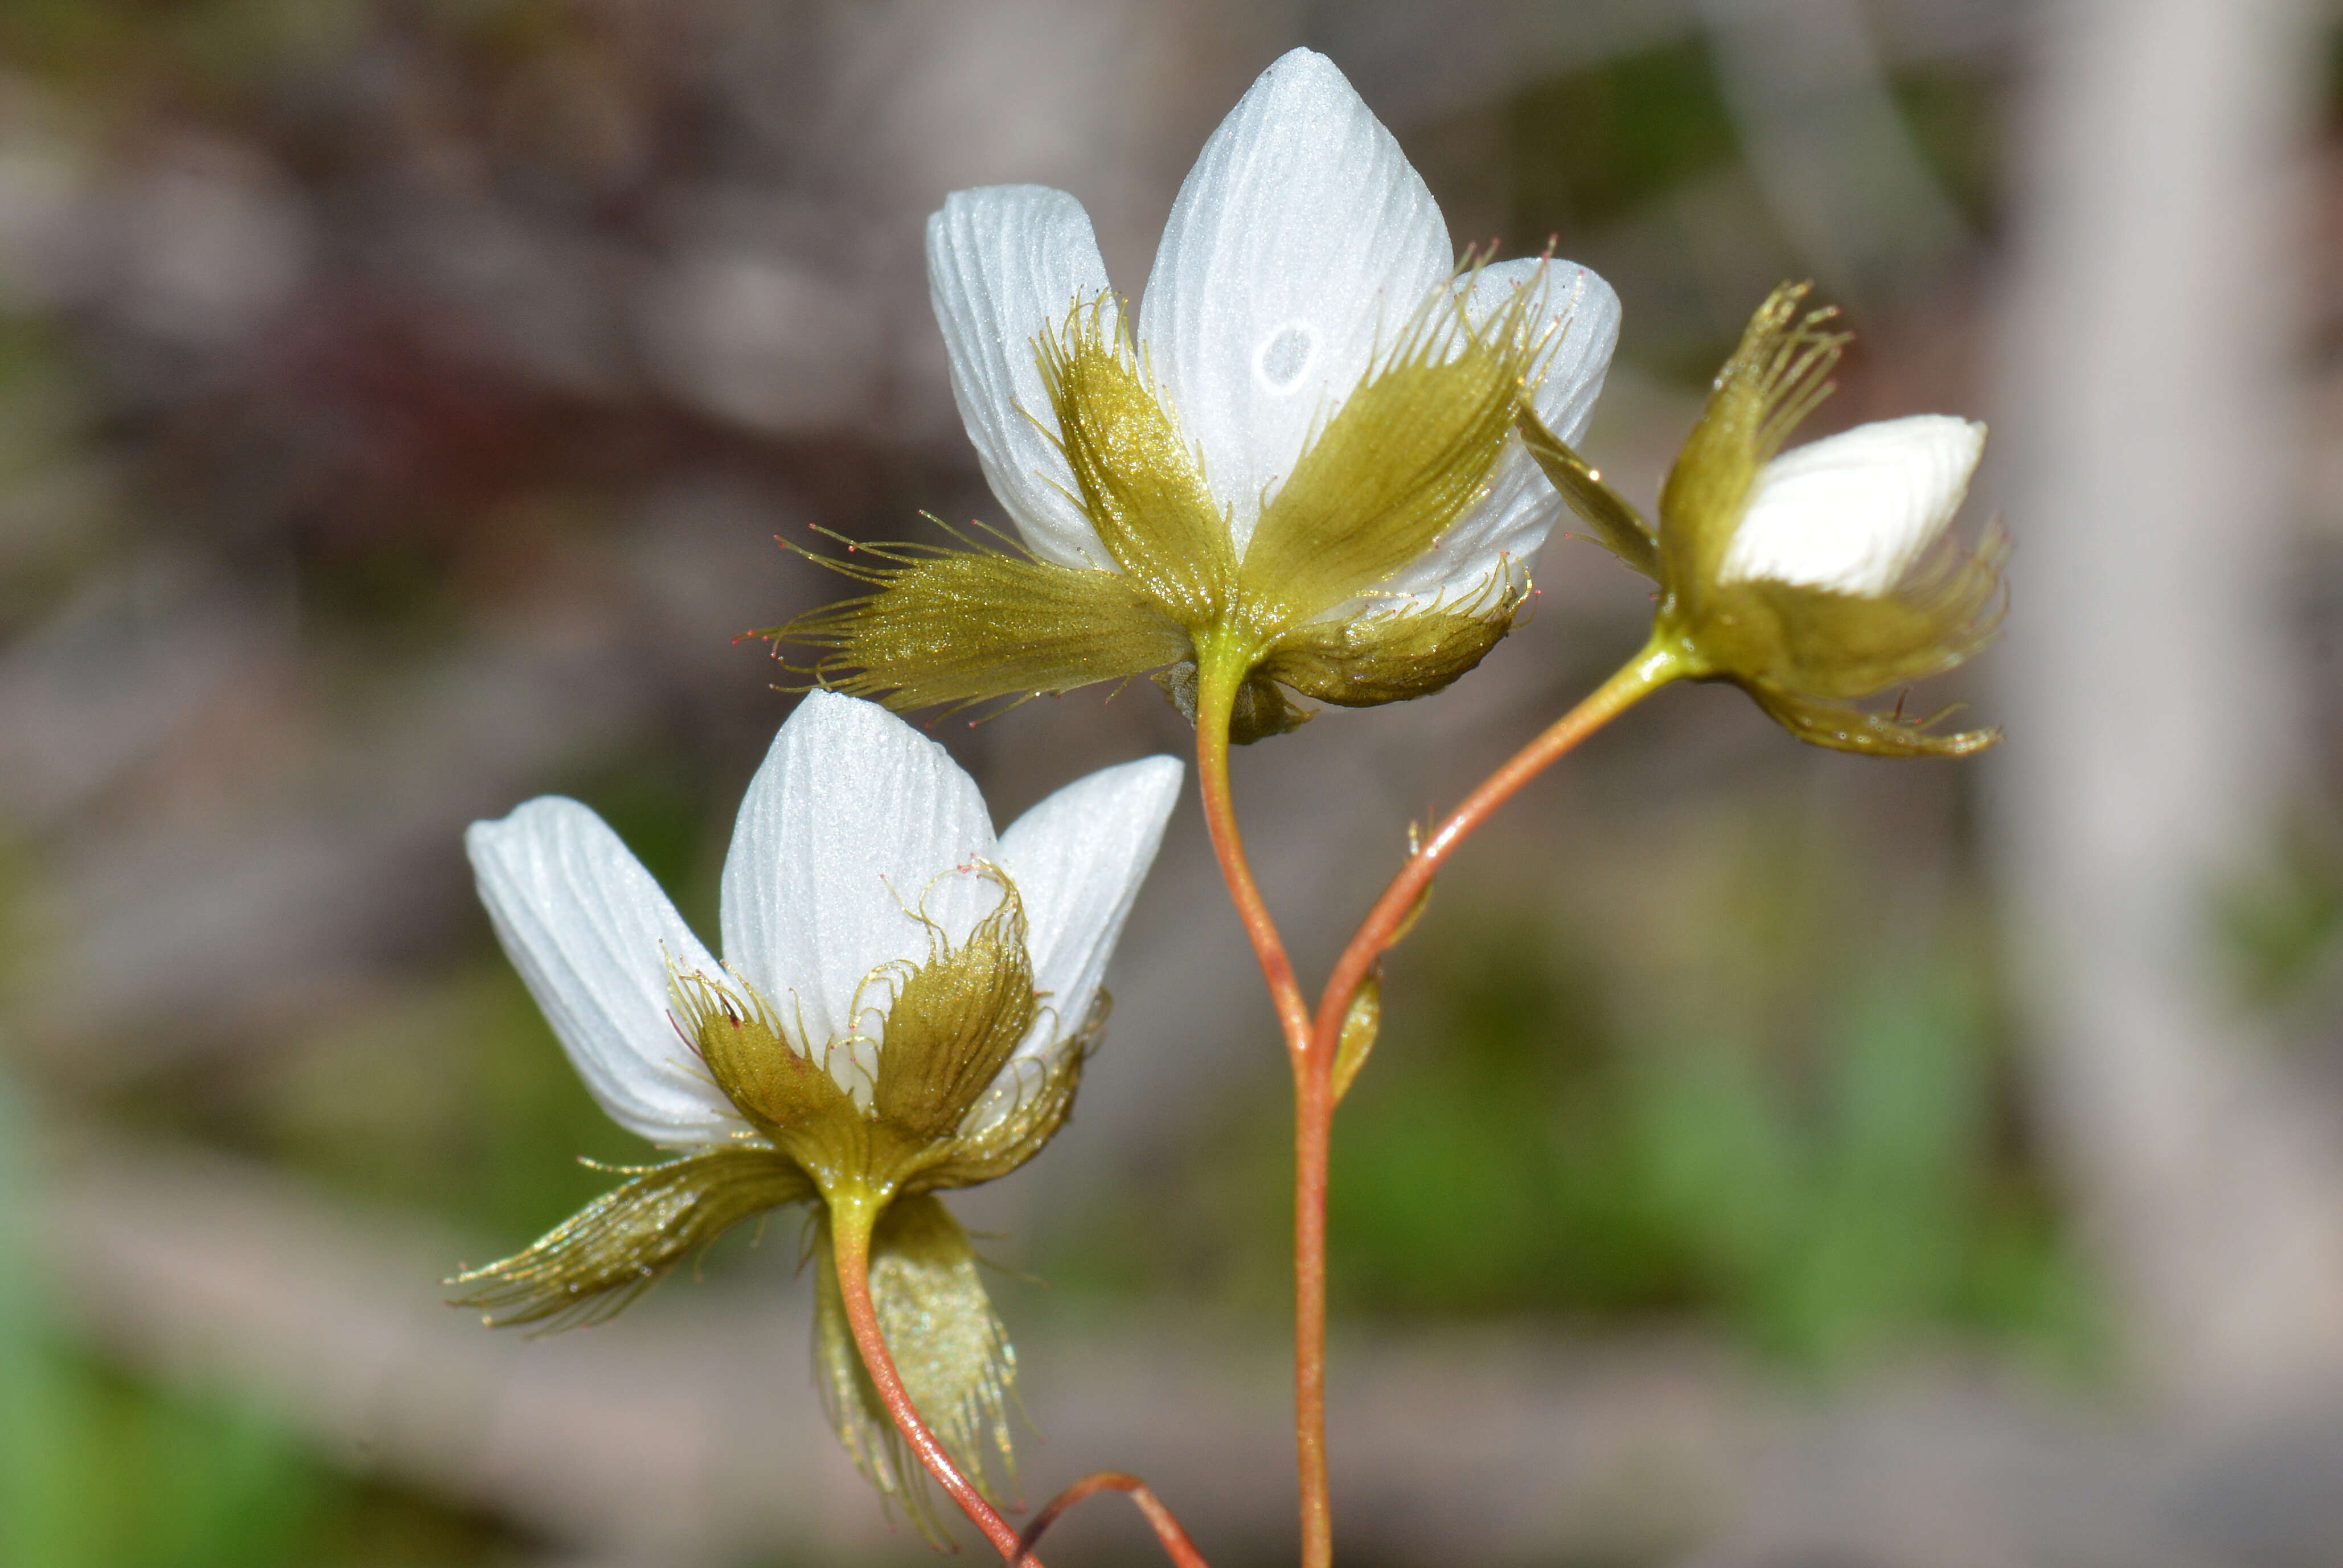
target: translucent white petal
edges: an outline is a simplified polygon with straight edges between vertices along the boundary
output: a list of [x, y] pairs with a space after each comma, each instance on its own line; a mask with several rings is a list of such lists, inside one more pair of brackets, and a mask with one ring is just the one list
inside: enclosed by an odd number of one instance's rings
[[1074, 479], [1051, 437], [1058, 427], [1035, 359], [1035, 340], [1061, 327], [1074, 307], [1106, 296], [1105, 321], [1116, 321], [1116, 307], [1087, 214], [1071, 195], [1040, 186], [1007, 186], [955, 191], [928, 221], [927, 240], [931, 300], [948, 349], [954, 396], [990, 486], [1035, 555], [1070, 566], [1112, 566], [1091, 523], [1074, 499]]
[[1202, 455], [1211, 491], [1229, 510], [1239, 549], [1249, 539], [1265, 493], [1273, 494], [1306, 442], [1453, 267], [1447, 228], [1430, 193], [1390, 136], [1329, 60], [1298, 48], [1271, 65], [1209, 139], [1176, 198], [1141, 303], [1140, 334], [1169, 407]]
[[1025, 813], [1001, 837], [999, 862], [1024, 900], [1036, 987], [1051, 1015], [1041, 1020], [1019, 1052], [1029, 1055], [1081, 1025], [1140, 886], [1154, 859], [1168, 817], [1178, 799], [1184, 768], [1175, 758], [1153, 757], [1101, 770], [1061, 789]]
[[667, 962], [720, 978], [719, 968], [639, 863], [596, 813], [575, 800], [548, 796], [528, 802], [500, 820], [473, 823], [465, 842], [480, 893], [502, 944], [595, 1099], [620, 1125], [658, 1144], [676, 1149], [719, 1142], [749, 1129], [669, 1018]]
[[1856, 595], [1886, 593], [1952, 520], [1963, 499], [1985, 444], [1986, 426], [1953, 416], [1926, 415], [1864, 425], [1785, 453], [1765, 466], [1721, 566], [1720, 581], [1763, 578]]
[[[1546, 265], [1546, 287], [1535, 329], [1554, 334], [1535, 374], [1541, 377], [1532, 400], [1543, 422], [1565, 443], [1574, 447], [1583, 439], [1618, 342], [1624, 312], [1615, 290], [1594, 271], [1559, 258]], [[1503, 301], [1484, 302], [1478, 291], [1472, 306], [1477, 314]], [[1480, 291], [1494, 286], [1488, 276], [1499, 267], [1484, 269]]]
[[[1486, 324], [1524, 287], [1537, 290], [1526, 327], [1534, 338], [1544, 335], [1546, 345], [1531, 373], [1537, 385], [1532, 400], [1542, 420], [1567, 444], [1582, 439], [1619, 338], [1622, 309], [1616, 294], [1599, 275], [1568, 261], [1530, 257], [1494, 264], [1480, 270], [1466, 306], [1477, 323]], [[1487, 494], [1452, 526], [1434, 545], [1372, 597], [1374, 604], [1416, 607], [1476, 595], [1500, 568], [1524, 573], [1562, 513], [1564, 504], [1515, 436], [1509, 437], [1490, 477]]]
[[[726, 958], [765, 993], [799, 1043], [817, 1048], [850, 1032], [857, 990], [881, 966], [900, 960], [925, 960], [930, 931], [911, 911], [923, 910], [955, 942], [1000, 900], [999, 890], [971, 869], [994, 856], [995, 838], [978, 788], [940, 746], [876, 704], [814, 690], [783, 725], [741, 803], [721, 882], [721, 925]], [[887, 1005], [886, 991], [865, 994], [864, 1007]]]

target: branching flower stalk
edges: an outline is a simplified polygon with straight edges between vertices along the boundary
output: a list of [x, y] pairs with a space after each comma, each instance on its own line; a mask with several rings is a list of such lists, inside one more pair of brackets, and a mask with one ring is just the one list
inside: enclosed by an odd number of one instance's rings
[[1389, 886], [1345, 949], [1322, 991], [1314, 1019], [1302, 996], [1279, 932], [1253, 879], [1237, 823], [1227, 769], [1232, 660], [1207, 672], [1198, 707], [1198, 779], [1216, 856], [1273, 999], [1283, 1032], [1294, 1084], [1295, 1420], [1303, 1568], [1326, 1568], [1333, 1557], [1325, 1421], [1325, 1342], [1327, 1318], [1326, 1214], [1333, 1115], [1338, 1101], [1372, 1046], [1379, 1002], [1372, 978], [1383, 952], [1403, 935], [1444, 859], [1523, 786], [1618, 713], [1682, 673], [1672, 654], [1649, 648], [1499, 769], [1444, 821]]
[[[1209, 141], [1181, 192], [1139, 310], [1111, 292], [1079, 203], [1033, 186], [956, 193], [930, 222], [930, 276], [963, 422], [1017, 537], [1009, 548], [887, 548], [841, 568], [872, 591], [771, 631], [812, 651], [813, 684], [751, 783], [724, 871], [719, 962], [606, 826], [578, 802], [542, 799], [467, 835], [481, 892], [503, 943], [587, 1083], [614, 1120], [680, 1157], [642, 1170], [527, 1250], [458, 1279], [492, 1323], [591, 1322], [611, 1314], [732, 1224], [782, 1204], [805, 1206], [817, 1280], [817, 1372], [842, 1446], [869, 1478], [942, 1545], [921, 1486], [931, 1477], [1013, 1565], [1065, 1508], [1106, 1490], [1131, 1496], [1177, 1568], [1204, 1568], [1192, 1540], [1142, 1482], [1101, 1471], [1067, 1488], [1021, 1537], [1001, 1513], [990, 1471], [1014, 1478], [1008, 1421], [1015, 1364], [967, 1239], [937, 1194], [1018, 1169], [1062, 1126], [1106, 1010], [1102, 972], [1178, 791], [1180, 764], [1159, 758], [1103, 770], [1059, 791], [996, 838], [976, 789], [940, 749], [881, 709], [1012, 699], [1148, 673], [1194, 726], [1199, 792], [1217, 860], [1273, 1003], [1294, 1084], [1295, 1423], [1302, 1568], [1332, 1568], [1326, 1422], [1327, 1188], [1334, 1112], [1376, 1042], [1383, 960], [1421, 914], [1437, 872], [1525, 784], [1640, 699], [1678, 678], [1735, 683], [1799, 740], [1872, 756], [1966, 756], [1997, 739], [1860, 706], [1872, 694], [1955, 668], [1996, 633], [2006, 545], [1996, 528], [1969, 548], [1947, 534], [1983, 448], [1983, 426], [1933, 414], [1866, 425], [1784, 452], [1795, 427], [1824, 399], [1846, 335], [1787, 285], [1753, 316], [1645, 520], [1575, 451], [1618, 334], [1618, 301], [1599, 277], [1549, 256], [1458, 266], [1436, 205], [1388, 133], [1322, 57], [1295, 50], [1266, 72]], [[1566, 508], [1655, 589], [1649, 638], [1611, 678], [1514, 754], [1415, 845], [1309, 1002], [1247, 859], [1228, 772], [1230, 748], [1287, 731], [1312, 716], [1295, 699], [1365, 707], [1435, 693], [1475, 667], [1512, 628], [1534, 553]]]
[[1111, 1491], [1130, 1496], [1177, 1568], [1209, 1568], [1204, 1557], [1172, 1512], [1142, 1480], [1125, 1473], [1108, 1471], [1094, 1473], [1070, 1484], [1041, 1509], [1022, 1533], [1020, 1545], [1028, 1555], [1041, 1535], [1069, 1509], [1090, 1497]]
[[1983, 427], [1933, 415], [1866, 426], [1776, 457], [1792, 427], [1824, 398], [1843, 341], [1826, 311], [1799, 312], [1804, 287], [1785, 286], [1759, 308], [1664, 487], [1660, 527], [1650, 526], [1526, 410], [1532, 452], [1609, 548], [1662, 586], [1651, 638], [1620, 670], [1479, 784], [1411, 855], [1340, 954], [1312, 1016], [1305, 1019], [1290, 960], [1245, 858], [1228, 780], [1226, 725], [1241, 661], [1207, 662], [1198, 710], [1198, 780], [1221, 868], [1276, 1006], [1295, 1081], [1296, 1432], [1304, 1568], [1328, 1568], [1333, 1552], [1325, 1435], [1326, 1208], [1333, 1111], [1373, 1046], [1380, 1011], [1379, 962], [1420, 914], [1440, 866], [1525, 784], [1633, 704], [1678, 678], [1739, 683], [1795, 735], [1812, 743], [1873, 755], [1963, 756], [1993, 743], [1997, 731], [1933, 735], [1927, 724], [1856, 709], [1850, 700], [1892, 682], [1953, 668], [1983, 646], [1997, 626], [2003, 544], [1996, 529], [1972, 553], [1945, 539], [1982, 448]]

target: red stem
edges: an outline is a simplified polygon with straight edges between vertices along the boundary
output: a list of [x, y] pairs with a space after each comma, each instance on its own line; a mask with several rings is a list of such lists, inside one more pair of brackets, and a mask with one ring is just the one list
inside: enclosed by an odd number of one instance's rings
[[1295, 1432], [1303, 1568], [1331, 1568], [1332, 1551], [1331, 1501], [1325, 1444], [1324, 1400], [1325, 1275], [1323, 1227], [1326, 1140], [1329, 1134], [1327, 1074], [1312, 1060], [1310, 1013], [1277, 928], [1252, 876], [1237, 826], [1228, 771], [1229, 722], [1235, 692], [1246, 670], [1240, 659], [1207, 658], [1202, 660], [1196, 718], [1200, 795], [1221, 870], [1265, 978], [1285, 1040], [1295, 1085], [1296, 1122], [1295, 1271]]
[[1303, 1568], [1332, 1568], [1332, 1543], [1325, 1430], [1326, 1213], [1334, 1095], [1332, 1078], [1344, 1015], [1377, 961], [1397, 938], [1436, 870], [1464, 839], [1533, 778], [1628, 706], [1682, 673], [1676, 658], [1654, 643], [1506, 762], [1447, 818], [1393, 880], [1346, 947], [1321, 998], [1314, 1023], [1309, 1018], [1288, 956], [1245, 858], [1228, 777], [1228, 722], [1243, 667], [1234, 659], [1201, 659], [1197, 730], [1200, 786], [1207, 824], [1225, 881], [1269, 987], [1287, 1044], [1295, 1086], [1295, 1418]]
[[847, 1318], [864, 1364], [881, 1400], [900, 1431], [931, 1474], [1009, 1563], [1023, 1568], [1041, 1568], [1039, 1560], [1030, 1557], [1016, 1531], [960, 1473], [915, 1406], [902, 1382], [884, 1340], [869, 1286], [869, 1222], [858, 1223], [833, 1207], [832, 1228], [838, 1276]]
[[1222, 671], [1209, 663], [1200, 679], [1196, 730], [1201, 797], [1208, 829], [1222, 875], [1266, 981], [1289, 1050], [1298, 1057], [1308, 1050], [1311, 1034], [1310, 1011], [1279, 932], [1251, 871], [1234, 812], [1228, 771], [1230, 709], [1243, 669], [1237, 668], [1234, 678], [1219, 678]]
[[1678, 677], [1682, 668], [1675, 656], [1654, 641], [1576, 706], [1509, 759], [1446, 818], [1388, 885], [1338, 959], [1319, 1001], [1312, 1039], [1312, 1054], [1332, 1062], [1346, 1011], [1384, 952], [1393, 944], [1437, 870], [1463, 842], [1536, 775], [1641, 698]]
[[1063, 1490], [1039, 1512], [1021, 1535], [1020, 1548], [1028, 1553], [1042, 1534], [1068, 1508], [1102, 1491], [1112, 1490], [1130, 1494], [1177, 1568], [1210, 1568], [1199, 1550], [1171, 1512], [1141, 1479], [1121, 1472], [1101, 1472], [1080, 1479]]

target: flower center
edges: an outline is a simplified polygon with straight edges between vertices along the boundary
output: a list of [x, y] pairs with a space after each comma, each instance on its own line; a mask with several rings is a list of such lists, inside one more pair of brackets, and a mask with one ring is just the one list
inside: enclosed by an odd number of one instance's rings
[[1314, 333], [1305, 322], [1288, 325], [1267, 339], [1255, 355], [1254, 372], [1267, 390], [1284, 393], [1300, 381], [1314, 356]]

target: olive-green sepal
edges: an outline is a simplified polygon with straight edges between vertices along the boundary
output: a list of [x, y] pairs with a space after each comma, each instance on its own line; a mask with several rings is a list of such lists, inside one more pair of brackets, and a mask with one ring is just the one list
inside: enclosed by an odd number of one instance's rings
[[1209, 492], [1192, 449], [1164, 406], [1141, 358], [1118, 321], [1108, 327], [1103, 296], [1091, 304], [1078, 307], [1059, 330], [1037, 343], [1037, 360], [1059, 428], [1052, 439], [1065, 457], [1085, 511], [1106, 550], [1135, 587], [1172, 620], [1192, 631], [1220, 620], [1229, 608], [1238, 568], [1226, 517]]
[[[1249, 673], [1234, 696], [1229, 724], [1229, 739], [1232, 744], [1244, 745], [1298, 729], [1315, 714], [1292, 702], [1275, 681], [1258, 669]], [[1193, 726], [1196, 720], [1200, 680], [1197, 664], [1190, 658], [1156, 673], [1152, 678], [1168, 701]]]
[[1534, 291], [1523, 288], [1493, 322], [1476, 329], [1458, 292], [1438, 291], [1399, 332], [1395, 348], [1373, 366], [1302, 454], [1255, 525], [1238, 573], [1242, 615], [1252, 627], [1272, 634], [1293, 628], [1374, 589], [1429, 549], [1486, 491], [1485, 481], [1509, 435], [1534, 352], [1523, 329]]
[[1660, 577], [1657, 534], [1651, 525], [1592, 467], [1544, 425], [1525, 400], [1516, 417], [1525, 447], [1575, 514], [1594, 530], [1590, 538], [1634, 570], [1655, 580]]
[[1693, 612], [1675, 618], [1675, 628], [1694, 641], [1706, 662], [1736, 678], [1748, 678], [1813, 699], [1845, 700], [1951, 670], [1981, 651], [1997, 634], [2006, 608], [2001, 574], [2009, 548], [2006, 533], [1996, 523], [1973, 549], [1947, 538], [1896, 588], [1881, 595], [1853, 595], [1759, 578], [1714, 587]]
[[[1015, 1398], [1015, 1354], [979, 1277], [976, 1258], [965, 1233], [936, 1197], [919, 1195], [897, 1199], [881, 1213], [872, 1235], [869, 1285], [881, 1331], [911, 1401], [962, 1474], [995, 1504], [1017, 1479], [1008, 1410]], [[815, 1357], [818, 1385], [840, 1442], [886, 1500], [900, 1503], [921, 1534], [940, 1549], [950, 1545], [922, 1465], [910, 1454], [864, 1368], [847, 1319], [827, 1220], [811, 1245], [819, 1261]]]
[[1829, 377], [1851, 336], [1835, 328], [1835, 309], [1803, 309], [1810, 285], [1788, 283], [1776, 288], [1753, 316], [1737, 347], [1717, 375], [1703, 411], [1663, 483], [1657, 536], [1663, 588], [1668, 596], [1692, 610], [1715, 584], [1758, 477], [1795, 428], [1833, 389]]
[[1409, 609], [1308, 623], [1283, 635], [1254, 675], [1282, 683], [1306, 697], [1342, 707], [1369, 707], [1421, 697], [1441, 690], [1474, 668], [1507, 635], [1527, 595], [1526, 584], [1501, 569], [1486, 589], [1451, 607]]
[[1899, 712], [1882, 714], [1857, 709], [1850, 704], [1810, 700], [1747, 682], [1742, 683], [1761, 708], [1798, 739], [1818, 746], [1867, 756], [1958, 758], [1979, 752], [1998, 742], [2003, 732], [1997, 728], [1937, 733], [1932, 727], [1958, 709], [1950, 707], [1924, 720], [1906, 720]]
[[903, 1184], [906, 1191], [925, 1191], [979, 1184], [1010, 1173], [1037, 1154], [1069, 1120], [1086, 1061], [1102, 1033], [1111, 1000], [1102, 987], [1095, 994], [1087, 1015], [1071, 1035], [1058, 1040], [1047, 1054], [1012, 1060], [952, 1132]]
[[797, 669], [817, 686], [905, 709], [1060, 693], [1101, 681], [1126, 679], [1189, 655], [1189, 634], [1129, 577], [1115, 571], [1071, 568], [979, 547], [958, 548], [911, 544], [862, 545], [847, 559], [801, 554], [877, 590], [804, 614], [755, 634], [777, 645], [809, 648], [813, 661]]
[[1029, 1032], [1038, 1011], [1028, 949], [1028, 926], [1021, 898], [1005, 877], [995, 876], [1002, 898], [959, 945], [951, 944], [931, 928], [929, 960], [910, 970], [896, 987], [872, 1091], [871, 1115], [920, 1145], [930, 1145], [950, 1138]]
[[458, 1275], [447, 1283], [475, 1287], [451, 1304], [479, 1309], [489, 1327], [541, 1322], [547, 1332], [605, 1321], [625, 1308], [689, 1254], [742, 1221], [771, 1208], [814, 1199], [814, 1185], [794, 1161], [770, 1149], [743, 1146], [714, 1150], [652, 1167], [627, 1171], [631, 1180], [602, 1196], [518, 1254]]

